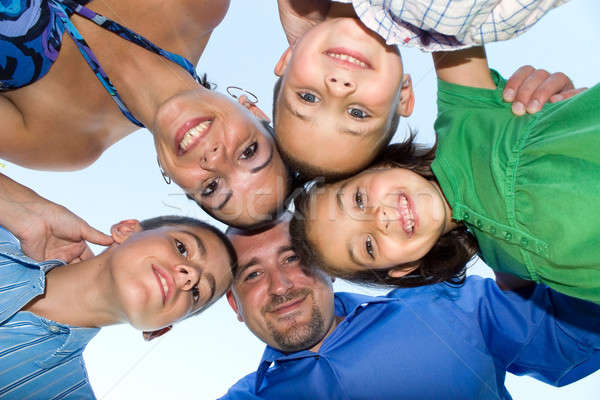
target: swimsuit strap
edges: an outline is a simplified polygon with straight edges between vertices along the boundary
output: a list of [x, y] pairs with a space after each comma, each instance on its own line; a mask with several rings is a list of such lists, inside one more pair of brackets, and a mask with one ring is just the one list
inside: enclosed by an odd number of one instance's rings
[[99, 80], [118, 106], [123, 114], [133, 123], [138, 126], [143, 127], [145, 126], [132, 115], [122, 100], [117, 91], [88, 45], [79, 32], [70, 20], [69, 16], [75, 13], [116, 34], [123, 38], [156, 54], [160, 55], [177, 64], [183, 68], [198, 82], [200, 81], [194, 67], [188, 60], [181, 56], [162, 49], [140, 35], [132, 31], [116, 22], [94, 12], [83, 5], [92, 0], [80, 0], [76, 2], [72, 0], [56, 0], [49, 3], [53, 6], [56, 5], [57, 14], [65, 26], [65, 28], [76, 44], [80, 52]]

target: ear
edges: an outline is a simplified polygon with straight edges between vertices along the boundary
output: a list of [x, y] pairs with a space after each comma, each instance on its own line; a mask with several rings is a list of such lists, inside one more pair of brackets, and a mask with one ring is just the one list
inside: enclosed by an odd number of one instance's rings
[[149, 341], [150, 341], [163, 335], [172, 329], [172, 325], [153, 331], [145, 331], [143, 332], [143, 336], [144, 340]]
[[388, 276], [392, 277], [393, 278], [399, 278], [404, 276], [412, 272], [416, 269], [417, 269], [419, 265], [418, 262], [417, 263], [413, 263], [408, 266], [396, 267], [393, 268], [388, 271]]
[[127, 219], [115, 224], [111, 228], [111, 234], [115, 242], [119, 244], [123, 243], [123, 242], [133, 234], [142, 231], [141, 225], [138, 220], [134, 219]]
[[243, 322], [244, 322], [243, 318], [239, 312], [238, 305], [232, 290], [231, 289], [227, 291], [226, 295], [228, 302], [233, 310], [237, 315], [237, 317], [238, 321]]
[[281, 77], [284, 73], [287, 67], [293, 53], [292, 47], [290, 45], [284, 52], [276, 64], [274, 70], [275, 75]]
[[413, 111], [414, 105], [414, 94], [412, 84], [412, 80], [409, 74], [404, 74], [403, 80], [401, 89], [400, 100], [398, 104], [397, 113], [403, 117], [407, 117], [411, 115]]
[[238, 101], [241, 105], [247, 109], [257, 118], [265, 121], [270, 122], [270, 118], [265, 114], [263, 110], [256, 105], [256, 103], [251, 102], [246, 95], [242, 95], [238, 97]]

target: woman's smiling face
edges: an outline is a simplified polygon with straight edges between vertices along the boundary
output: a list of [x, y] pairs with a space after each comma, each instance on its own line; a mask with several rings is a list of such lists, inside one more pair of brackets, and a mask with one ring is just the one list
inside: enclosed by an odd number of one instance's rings
[[160, 108], [154, 123], [154, 137], [160, 163], [168, 175], [214, 217], [228, 224], [245, 225], [257, 223], [269, 217], [283, 202], [288, 190], [288, 174], [271, 136], [260, 120], [251, 113], [260, 112], [254, 105], [243, 106], [221, 94], [203, 89], [197, 89], [179, 94], [167, 100]]
[[377, 168], [368, 170], [343, 181], [325, 186], [322, 191], [315, 194], [307, 226], [307, 235], [328, 264], [348, 272], [366, 269], [384, 269], [416, 261], [422, 258], [434, 245], [442, 234], [448, 231], [452, 226], [450, 209], [437, 184], [410, 170], [398, 168]]

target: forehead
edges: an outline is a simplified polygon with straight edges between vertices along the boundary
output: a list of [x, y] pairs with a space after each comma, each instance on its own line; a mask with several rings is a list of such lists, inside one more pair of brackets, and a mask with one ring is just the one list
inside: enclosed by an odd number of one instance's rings
[[240, 266], [253, 258], [259, 259], [268, 257], [275, 253], [279, 248], [291, 245], [289, 236], [288, 223], [281, 223], [266, 231], [253, 235], [234, 234], [229, 236], [238, 256]]

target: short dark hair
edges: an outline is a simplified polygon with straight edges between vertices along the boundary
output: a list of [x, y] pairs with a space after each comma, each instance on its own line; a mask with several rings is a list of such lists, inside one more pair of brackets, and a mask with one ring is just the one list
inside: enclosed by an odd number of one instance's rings
[[[455, 284], [462, 284], [465, 280], [467, 263], [479, 250], [476, 239], [464, 226], [460, 226], [441, 236], [438, 241], [426, 255], [416, 262], [379, 270], [366, 270], [350, 272], [342, 270], [336, 266], [325, 262], [323, 255], [316, 250], [315, 243], [310, 240], [307, 235], [309, 219], [309, 210], [311, 198], [324, 183], [320, 181], [294, 199], [295, 211], [290, 224], [290, 235], [292, 239], [292, 244], [301, 260], [307, 265], [315, 265], [331, 275], [362, 284], [393, 287], [413, 287], [444, 282]], [[414, 143], [414, 134], [404, 142], [390, 145], [373, 165], [407, 168], [429, 180], [437, 181], [430, 167], [435, 154], [435, 146], [431, 148], [420, 147]], [[416, 267], [413, 272], [401, 277], [392, 277], [387, 273], [392, 269]]]
[[191, 217], [170, 215], [168, 216], [160, 216], [144, 220], [139, 223], [143, 231], [156, 229], [167, 226], [187, 226], [196, 228], [205, 229], [216, 235], [218, 239], [222, 242], [228, 254], [230, 262], [230, 266], [232, 274], [234, 277], [237, 270], [237, 255], [229, 239], [225, 234], [215, 227], [203, 221]]
[[[346, 173], [341, 173], [324, 169], [297, 158], [292, 154], [279, 146], [280, 155], [285, 164], [289, 166], [297, 174], [296, 178], [298, 182], [306, 182], [311, 179], [318, 177], [322, 177], [327, 181], [334, 181], [353, 175]], [[393, 137], [399, 125], [400, 114], [395, 112], [393, 116], [389, 127], [382, 139], [377, 145], [374, 153], [376, 154], [375, 159], [382, 153]], [[273, 122], [277, 117], [277, 103], [281, 88], [283, 78], [279, 77], [276, 81], [273, 90], [273, 103], [272, 112]]]

